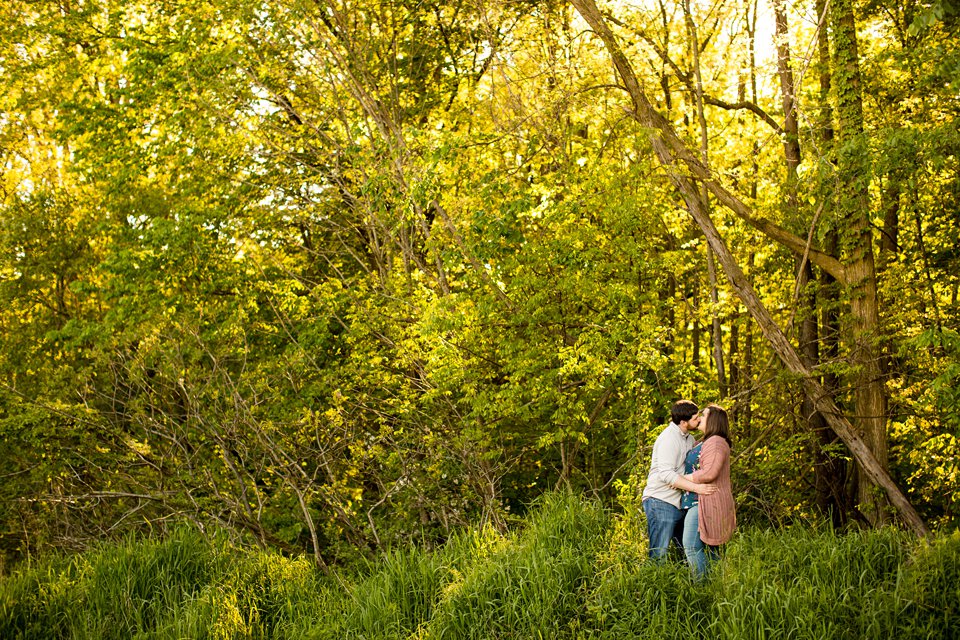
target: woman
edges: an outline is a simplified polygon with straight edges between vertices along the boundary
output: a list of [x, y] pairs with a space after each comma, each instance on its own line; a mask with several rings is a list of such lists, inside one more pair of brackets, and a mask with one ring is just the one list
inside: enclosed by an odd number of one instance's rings
[[682, 506], [689, 505], [684, 522], [683, 546], [694, 577], [699, 578], [705, 575], [709, 563], [719, 558], [719, 546], [729, 541], [736, 526], [735, 508], [730, 479], [730, 454], [729, 419], [726, 411], [718, 405], [710, 405], [704, 410], [701, 421], [704, 438], [690, 453], [687, 458], [684, 478], [695, 483], [709, 483], [717, 486], [717, 491], [710, 495], [683, 495]]

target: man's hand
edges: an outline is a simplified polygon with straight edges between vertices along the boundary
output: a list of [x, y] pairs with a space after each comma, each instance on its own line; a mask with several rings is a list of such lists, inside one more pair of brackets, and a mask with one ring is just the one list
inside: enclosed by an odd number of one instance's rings
[[705, 484], [697, 483], [695, 491], [698, 495], [711, 495], [717, 492], [718, 490], [717, 486], [713, 484]]

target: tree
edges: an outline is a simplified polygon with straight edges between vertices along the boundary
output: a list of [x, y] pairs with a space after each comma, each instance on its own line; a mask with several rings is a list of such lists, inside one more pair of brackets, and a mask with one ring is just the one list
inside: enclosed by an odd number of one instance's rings
[[[693, 180], [678, 171], [685, 169], [691, 171], [693, 178], [703, 181], [721, 201], [738, 208], [745, 217], [751, 217], [747, 208], [737, 199], [718, 184], [692, 155], [670, 127], [654, 109], [640, 87], [627, 60], [621, 51], [595, 4], [590, 0], [574, 0], [574, 5], [603, 40], [632, 99], [637, 117], [651, 129], [651, 142], [662, 163], [671, 170], [671, 179], [681, 193], [690, 211], [720, 259], [729, 280], [756, 320], [767, 338], [787, 367], [800, 378], [808, 394], [817, 398], [817, 408], [823, 413], [874, 482], [883, 487], [890, 499], [909, 526], [919, 535], [928, 535], [926, 526], [867, 446], [802, 362], [796, 352], [765, 310], [718, 234]], [[686, 165], [681, 168], [675, 166], [676, 158]]]

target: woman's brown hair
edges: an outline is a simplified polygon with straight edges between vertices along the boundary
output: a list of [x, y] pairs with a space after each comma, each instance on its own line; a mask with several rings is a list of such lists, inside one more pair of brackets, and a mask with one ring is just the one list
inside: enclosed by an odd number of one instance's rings
[[709, 438], [713, 436], [719, 436], [725, 439], [728, 444], [732, 446], [730, 436], [728, 415], [725, 409], [715, 404], [711, 404], [706, 407], [709, 411], [704, 429], [704, 442]]

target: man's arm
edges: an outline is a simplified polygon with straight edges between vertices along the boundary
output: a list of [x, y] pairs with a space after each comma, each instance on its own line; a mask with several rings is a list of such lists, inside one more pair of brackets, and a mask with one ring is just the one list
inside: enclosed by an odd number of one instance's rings
[[665, 484], [681, 490], [691, 491], [703, 495], [709, 495], [716, 492], [716, 486], [692, 482], [683, 476], [680, 472], [683, 467], [683, 452], [680, 441], [661, 435], [655, 443], [652, 456], [651, 467], [651, 475], [657, 478]]
[[[659, 436], [654, 445], [651, 463], [651, 476], [655, 477], [665, 485], [673, 486], [680, 476], [679, 470], [682, 469], [682, 452], [678, 443], [665, 432]], [[681, 460], [681, 465], [677, 467], [677, 459]]]

